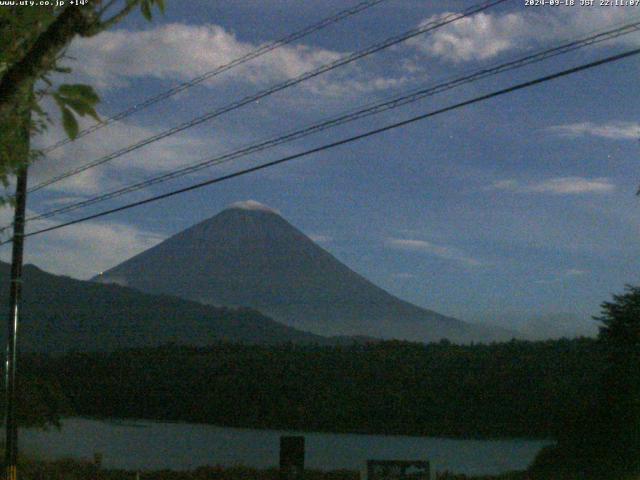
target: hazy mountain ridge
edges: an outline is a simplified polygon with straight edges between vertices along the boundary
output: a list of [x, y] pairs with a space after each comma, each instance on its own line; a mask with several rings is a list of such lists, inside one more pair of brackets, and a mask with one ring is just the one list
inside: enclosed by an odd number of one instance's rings
[[504, 332], [472, 325], [411, 304], [395, 297], [347, 267], [289, 223], [275, 211], [256, 203], [247, 202], [228, 209], [171, 237], [163, 242], [107, 271], [94, 279], [100, 282], [126, 285], [150, 293], [163, 293], [215, 305], [246, 306], [256, 309], [292, 327], [322, 335], [363, 335], [380, 338], [394, 338], [418, 341], [435, 341], [446, 338], [456, 341], [483, 341], [510, 337]]
[[518, 338], [530, 340], [537, 340], [586, 337], [596, 337], [598, 333], [598, 325], [593, 319], [586, 316], [581, 316], [571, 313], [560, 312], [554, 313], [523, 313], [517, 314], [505, 312], [494, 316], [486, 316], [485, 323], [493, 324], [501, 328], [509, 329], [517, 333]]
[[[321, 345], [352, 342], [356, 339], [338, 338], [330, 339], [297, 330], [279, 323], [254, 310], [221, 308], [169, 296], [146, 294], [133, 289], [111, 284], [105, 285], [47, 273], [32, 265], [26, 265], [24, 269], [22, 316], [19, 327], [20, 351], [52, 352], [77, 351], [107, 351], [124, 348], [152, 346], [173, 342], [178, 344], [207, 346], [221, 341], [250, 344], [276, 344], [289, 342]], [[9, 265], [0, 261], [0, 291], [8, 292]], [[5, 333], [3, 328], [0, 337], [4, 338]]]

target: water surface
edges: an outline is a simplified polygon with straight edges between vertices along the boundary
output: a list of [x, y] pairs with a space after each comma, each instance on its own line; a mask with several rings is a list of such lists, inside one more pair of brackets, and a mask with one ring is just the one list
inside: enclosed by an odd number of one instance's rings
[[436, 471], [448, 470], [468, 474], [492, 474], [525, 468], [533, 459], [538, 451], [549, 442], [533, 440], [465, 440], [425, 437], [319, 433], [229, 428], [202, 424], [168, 423], [144, 421], [106, 421], [78, 418], [65, 419], [61, 431], [20, 430], [20, 444], [22, 449], [36, 453], [46, 458], [72, 457], [90, 459], [95, 452], [102, 453], [104, 467], [133, 470], [156, 469], [184, 470], [206, 465], [220, 465], [225, 466], [242, 465], [257, 468], [276, 467], [279, 456], [279, 436], [287, 434], [300, 434], [306, 437], [306, 467], [316, 469], [341, 469], [362, 470], [367, 459], [390, 459], [429, 460]]

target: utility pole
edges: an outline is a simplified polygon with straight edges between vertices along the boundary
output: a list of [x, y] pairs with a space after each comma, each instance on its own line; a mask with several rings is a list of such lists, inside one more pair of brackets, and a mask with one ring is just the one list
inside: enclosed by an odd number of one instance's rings
[[6, 430], [5, 457], [6, 480], [17, 480], [17, 445], [18, 437], [16, 415], [16, 374], [17, 352], [17, 335], [21, 304], [23, 252], [24, 248], [24, 229], [26, 204], [27, 174], [28, 166], [21, 166], [17, 174], [12, 249], [12, 259], [10, 285], [10, 306], [7, 330], [7, 352], [5, 368], [5, 382], [6, 396], [5, 400]]
[[[21, 145], [16, 146], [24, 156], [22, 165], [18, 169], [16, 175], [16, 187], [12, 245], [12, 259], [10, 285], [9, 314], [7, 318], [7, 341], [5, 371], [5, 426], [6, 430], [5, 449], [5, 480], [17, 480], [18, 435], [16, 413], [16, 391], [17, 337], [20, 314], [22, 286], [22, 275], [27, 184], [27, 175], [30, 150], [31, 117], [30, 104], [28, 104], [22, 123], [18, 128], [22, 129]], [[29, 94], [32, 99], [33, 91], [31, 85]]]

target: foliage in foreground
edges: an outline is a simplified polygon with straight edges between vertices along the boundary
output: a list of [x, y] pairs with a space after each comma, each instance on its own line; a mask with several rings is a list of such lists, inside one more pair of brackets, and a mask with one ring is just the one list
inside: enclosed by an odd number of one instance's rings
[[588, 403], [577, 403], [572, 413], [564, 417], [557, 446], [544, 448], [537, 457], [531, 469], [534, 478], [566, 480], [637, 480], [640, 475], [640, 287], [629, 286], [624, 294], [614, 296], [613, 302], [602, 303], [602, 315], [596, 319], [602, 323], [598, 342], [604, 353], [602, 370], [595, 388], [595, 394]]
[[[73, 414], [71, 407], [59, 383], [53, 378], [45, 378], [39, 374], [19, 372], [19, 377], [17, 395], [17, 420], [20, 427], [47, 429], [60, 427], [62, 417]], [[4, 381], [0, 385], [0, 412], [4, 412], [5, 406]], [[4, 380], [4, 373], [0, 368], [0, 374]]]
[[80, 5], [67, 2], [56, 6], [53, 1], [45, 5], [34, 6], [18, 5], [0, 5], [0, 109], [0, 182], [6, 187], [10, 177], [28, 162], [38, 157], [37, 153], [29, 151], [29, 138], [46, 129], [51, 120], [41, 105], [44, 97], [50, 97], [59, 108], [63, 127], [69, 137], [73, 139], [78, 135], [79, 127], [77, 117], [89, 116], [99, 121], [95, 108], [100, 98], [89, 85], [77, 84], [54, 85], [54, 78], [71, 71], [68, 67], [61, 65], [66, 57], [66, 50], [75, 37], [92, 37], [120, 22], [138, 6], [147, 19], [151, 19], [152, 7], [164, 11], [164, 0], [127, 0], [123, 2], [106, 1], [90, 1]]

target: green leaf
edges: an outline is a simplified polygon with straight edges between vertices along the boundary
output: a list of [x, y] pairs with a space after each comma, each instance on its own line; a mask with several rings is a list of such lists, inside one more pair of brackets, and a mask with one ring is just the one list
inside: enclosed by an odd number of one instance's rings
[[73, 140], [77, 137], [79, 130], [78, 122], [69, 108], [63, 107], [62, 110], [62, 116], [63, 126], [69, 138]]
[[52, 69], [56, 72], [68, 74], [72, 72], [71, 68], [67, 67], [56, 66]]
[[47, 115], [45, 111], [41, 108], [39, 104], [35, 103], [32, 106], [32, 110], [38, 115], [42, 117], [46, 117]]
[[67, 106], [74, 110], [78, 115], [83, 116], [88, 115], [92, 117], [97, 121], [101, 121], [100, 120], [93, 106], [79, 100], [73, 99], [65, 99], [66, 106]]
[[54, 92], [53, 94], [52, 92], [52, 97], [59, 107], [60, 109], [64, 108], [65, 103], [63, 99], [58, 93]]
[[143, 0], [141, 3], [141, 11], [143, 15], [148, 21], [152, 21], [152, 14], [150, 5], [149, 0]]
[[164, 14], [165, 12], [165, 1], [163, 0], [155, 0], [155, 2], [157, 5], [160, 12]]
[[58, 92], [62, 95], [69, 98], [81, 100], [89, 104], [94, 105], [99, 102], [99, 97], [92, 87], [88, 85], [80, 84], [65, 84], [58, 87]]
[[101, 121], [94, 107], [99, 101], [99, 97], [90, 85], [78, 84], [66, 84], [60, 86], [57, 91], [52, 94], [53, 98], [56, 102], [62, 111], [64, 120], [65, 114], [64, 110], [72, 109], [77, 114], [81, 116], [89, 115], [97, 121]]
[[86, 113], [90, 116], [95, 120], [98, 122], [101, 122], [101, 120], [95, 109], [92, 108]]
[[65, 104], [79, 115], [84, 116], [89, 113], [92, 107], [85, 103], [79, 100], [73, 99], [65, 99]]

